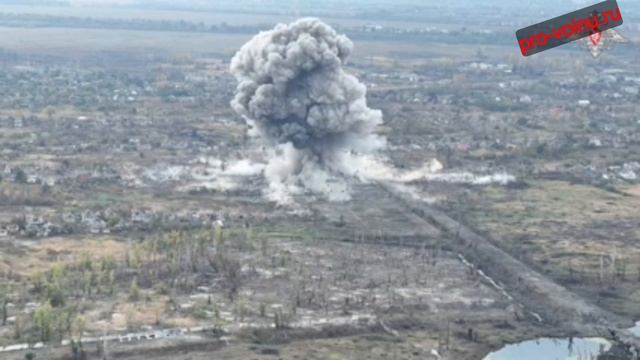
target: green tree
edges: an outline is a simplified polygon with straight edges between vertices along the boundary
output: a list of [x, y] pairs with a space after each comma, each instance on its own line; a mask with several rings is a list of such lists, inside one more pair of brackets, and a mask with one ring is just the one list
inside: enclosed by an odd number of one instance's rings
[[60, 307], [64, 306], [65, 300], [64, 290], [63, 289], [59, 282], [55, 282], [47, 283], [46, 288], [46, 297], [52, 307]]
[[134, 278], [131, 283], [129, 294], [129, 299], [132, 301], [138, 301], [140, 297], [140, 293], [139, 288], [137, 282], [137, 278], [134, 277]]
[[71, 353], [71, 360], [82, 360], [86, 359], [86, 354], [84, 351], [82, 341], [81, 343], [81, 340], [76, 341], [72, 340], [70, 341]]
[[74, 318], [74, 319], [71, 326], [72, 337], [74, 337], [80, 341], [81, 341], [84, 331], [86, 327], [86, 319], [83, 315], [79, 315]]
[[215, 225], [214, 231], [214, 235], [215, 243], [216, 247], [221, 246], [222, 246], [224, 242], [223, 231], [223, 226], [220, 222]]
[[6, 297], [6, 295], [3, 299], [2, 304], [2, 314], [1, 312], [2, 320], [2, 325], [5, 326], [7, 322], [8, 314], [8, 301]]
[[34, 328], [35, 334], [37, 339], [44, 342], [51, 340], [52, 331], [52, 327], [54, 319], [53, 309], [51, 305], [47, 302], [37, 308], [34, 315]]
[[17, 315], [16, 318], [14, 325], [14, 332], [13, 336], [15, 340], [19, 340], [22, 338], [23, 334], [23, 319], [22, 315]]
[[27, 176], [25, 172], [21, 168], [17, 168], [15, 174], [15, 181], [18, 183], [23, 184], [27, 182]]
[[112, 269], [109, 273], [109, 278], [108, 282], [109, 294], [112, 295], [113, 295], [115, 288], [115, 273]]
[[85, 295], [90, 296], [91, 294], [92, 280], [93, 276], [91, 271], [86, 271], [84, 272], [83, 281], [83, 291]]

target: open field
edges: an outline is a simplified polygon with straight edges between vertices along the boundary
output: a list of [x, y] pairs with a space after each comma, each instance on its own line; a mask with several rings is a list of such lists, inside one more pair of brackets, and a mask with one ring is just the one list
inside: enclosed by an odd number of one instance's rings
[[240, 45], [249, 39], [250, 35], [184, 33], [105, 30], [81, 29], [36, 29], [2, 28], [0, 32], [1, 39], [0, 47], [9, 51], [44, 54], [58, 56], [64, 54], [79, 57], [86, 55], [94, 55], [101, 52], [118, 52], [134, 54], [165, 53], [174, 56], [193, 54], [210, 54], [226, 58], [232, 56]]
[[620, 192], [616, 193], [583, 185], [557, 181], [537, 181], [524, 190], [506, 190], [494, 188], [479, 193], [473, 204], [474, 209], [466, 215], [470, 224], [495, 238], [498, 244], [515, 256], [567, 286], [572, 288], [615, 312], [635, 317], [640, 311], [638, 299], [638, 284], [640, 280], [640, 235], [637, 231], [637, 210], [640, 206], [640, 197]]
[[[260, 25], [271, 26], [279, 22], [291, 22], [305, 15], [300, 13], [287, 15], [281, 14], [276, 15], [264, 14], [236, 13], [230, 11], [218, 12], [178, 11], [173, 10], [125, 9], [93, 7], [46, 7], [11, 5], [0, 5], [0, 12], [9, 13], [43, 14], [63, 16], [123, 19], [141, 19], [174, 21], [179, 20], [194, 22], [201, 22], [207, 25], [215, 25], [223, 23], [231, 25]], [[361, 20], [351, 17], [336, 18], [321, 16], [325, 21], [333, 25], [344, 26], [364, 26], [374, 24], [390, 27], [407, 28], [421, 28], [427, 26], [432, 26], [445, 29], [455, 27], [451, 23], [375, 20]]]
[[[399, 178], [394, 196], [374, 182], [364, 184], [350, 178], [351, 200], [331, 203], [308, 191], [296, 196], [294, 205], [277, 205], [266, 196], [265, 146], [246, 134], [248, 126], [229, 106], [237, 82], [228, 70], [230, 58], [251, 34], [93, 29], [0, 27], [0, 297], [0, 346], [44, 342], [50, 347], [2, 353], [0, 359], [21, 360], [32, 350], [39, 359], [67, 359], [72, 350], [63, 340], [113, 336], [106, 349], [93, 340], [84, 347], [92, 357], [103, 351], [115, 359], [358, 359], [430, 359], [475, 360], [506, 344], [539, 337], [600, 336], [616, 341], [614, 332], [640, 318], [640, 190], [639, 125], [640, 66], [635, 63], [636, 44], [616, 48], [595, 61], [577, 43], [524, 60], [514, 46], [485, 46], [421, 41], [400, 32], [395, 40], [357, 40], [346, 69], [367, 84], [369, 106], [383, 111], [385, 123], [378, 131], [389, 139], [385, 153]], [[128, 10], [28, 8], [57, 15], [165, 19], [253, 25], [288, 20], [290, 16]], [[345, 26], [367, 25], [368, 20], [328, 19]], [[174, 337], [147, 339], [148, 333], [177, 332]], [[389, 22], [384, 25], [411, 28], [425, 24]], [[146, 340], [120, 341], [130, 334], [145, 334]], [[2, 5], [0, 12], [25, 11], [24, 7]], [[422, 174], [435, 159], [442, 169]]]
[[[120, 52], [124, 55], [134, 56], [144, 54], [165, 54], [172, 57], [202, 55], [230, 59], [242, 44], [251, 38], [251, 35], [239, 34], [220, 34], [169, 32], [157, 32], [126, 30], [115, 30], [48, 28], [44, 29], [0, 28], [0, 48], [10, 51], [32, 54], [81, 58], [87, 56], [100, 56], [100, 53]], [[420, 59], [435, 57], [447, 57], [454, 54], [470, 56], [477, 52], [476, 48], [465, 49], [458, 46], [449, 46], [445, 44], [391, 43], [383, 41], [365, 41], [356, 45], [354, 59], [373, 57]], [[493, 53], [501, 48], [483, 47], [485, 51]]]

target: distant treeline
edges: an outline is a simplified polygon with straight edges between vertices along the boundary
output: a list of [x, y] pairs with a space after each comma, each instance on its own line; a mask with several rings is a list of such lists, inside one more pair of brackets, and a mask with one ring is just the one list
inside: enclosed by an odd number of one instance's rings
[[0, 13], [0, 26], [9, 27], [15, 27], [44, 28], [48, 27], [67, 28], [121, 29], [126, 30], [161, 31], [192, 32], [200, 32], [251, 33], [256, 32], [266, 27], [264, 26], [230, 26], [223, 23], [218, 25], [206, 25], [201, 22], [197, 23], [182, 20], [178, 21], [164, 20], [130, 19], [115, 19], [84, 17], [59, 16], [39, 14], [22, 14]]
[[506, 45], [513, 44], [518, 45], [513, 34], [505, 32], [483, 33], [479, 33], [471, 31], [452, 31], [445, 33], [435, 31], [431, 32], [424, 32], [408, 31], [404, 32], [386, 31], [355, 31], [352, 29], [343, 31], [353, 40], [402, 41], [427, 44], [432, 43], [459, 44], [478, 45]]
[[[252, 34], [271, 28], [273, 24], [242, 25], [216, 24], [206, 24], [202, 22], [137, 19], [116, 19], [85, 17], [57, 16], [40, 14], [22, 14], [0, 13], [0, 27], [55, 28], [115, 29], [124, 30], [185, 32], [200, 33], [225, 33]], [[383, 28], [374, 30], [369, 26], [356, 26], [352, 27], [337, 27], [338, 31], [345, 33], [355, 40], [380, 40], [459, 44], [509, 44], [514, 42], [513, 34], [502, 32], [488, 34], [465, 29], [446, 32], [435, 30], [428, 31], [413, 29]]]
[[0, 0], [0, 5], [19, 5], [23, 6], [27, 5], [44, 6], [65, 6], [69, 5], [69, 0]]

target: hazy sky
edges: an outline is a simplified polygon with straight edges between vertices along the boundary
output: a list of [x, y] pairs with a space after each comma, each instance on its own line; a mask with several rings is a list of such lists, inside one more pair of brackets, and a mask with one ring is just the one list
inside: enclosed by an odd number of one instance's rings
[[[240, 4], [258, 4], [263, 3], [271, 5], [279, 3], [285, 6], [297, 4], [304, 6], [313, 5], [317, 6], [322, 3], [327, 3], [327, 1], [307, 0], [238, 0], [234, 1], [226, 0], [29, 0], [25, 1], [13, 0], [0, 0], [0, 4], [5, 3], [19, 4], [29, 3], [34, 4], [61, 3], [65, 3], [76, 6], [109, 6], [113, 5], [117, 6], [138, 5], [142, 4], [147, 5], [186, 7], [215, 7], [219, 5], [233, 3]], [[459, 6], [489, 5], [514, 6], [520, 6], [523, 2], [519, 0], [450, 0], [446, 2], [439, 0], [375, 0], [371, 1], [357, 0], [331, 0], [330, 3], [348, 5], [356, 3], [374, 3], [379, 4], [386, 3], [390, 5], [399, 4]], [[577, 5], [587, 5], [599, 2], [598, 0], [569, 0], [565, 3], [571, 3]], [[560, 2], [556, 0], [536, 0], [535, 3], [540, 4], [546, 3], [550, 5]], [[620, 4], [629, 3], [638, 3], [640, 0], [621, 0]]]
[[[499, 14], [496, 16], [510, 16], [509, 20], [516, 16], [521, 20], [534, 21], [541, 21], [550, 16], [558, 16], [570, 11], [599, 2], [599, 0], [536, 0], [532, 1], [512, 0], [341, 0], [167, 0], [0, 0], [0, 5], [22, 6], [35, 5], [70, 5], [80, 8], [117, 7], [125, 9], [130, 6], [143, 10], [176, 10], [199, 11], [212, 13], [218, 12], [235, 12], [248, 14], [255, 13], [278, 15], [325, 16], [344, 17], [384, 20], [417, 20], [423, 17], [432, 21], [439, 16], [448, 16], [443, 22], [458, 14], [463, 18], [476, 9], [478, 14]], [[625, 20], [632, 20], [640, 18], [640, 0], [618, 0]], [[500, 22], [502, 18], [490, 19]]]

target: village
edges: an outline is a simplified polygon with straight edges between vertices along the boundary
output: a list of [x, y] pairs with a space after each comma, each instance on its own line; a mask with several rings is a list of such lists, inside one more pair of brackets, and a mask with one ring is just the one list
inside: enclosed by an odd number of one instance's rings
[[[640, 256], [637, 209], [640, 205], [640, 112], [640, 65], [635, 62], [636, 44], [619, 44], [596, 60], [580, 43], [523, 60], [505, 28], [515, 17], [494, 26], [479, 14], [467, 24], [403, 26], [371, 20], [335, 25], [355, 42], [355, 51], [345, 69], [366, 85], [368, 105], [383, 112], [384, 124], [375, 130], [390, 143], [385, 154], [400, 173], [438, 163], [434, 177], [411, 180], [396, 188], [349, 179], [354, 198], [335, 203], [308, 193], [297, 196], [295, 206], [279, 205], [265, 196], [264, 146], [249, 134], [250, 125], [229, 106], [237, 84], [229, 69], [231, 56], [262, 24], [203, 24], [194, 21], [132, 20], [98, 20], [88, 16], [71, 30], [79, 42], [97, 30], [95, 49], [40, 39], [31, 48], [0, 41], [0, 358], [65, 359], [84, 341], [87, 355], [126, 359], [188, 359], [181, 354], [194, 351], [193, 359], [223, 358], [348, 359], [478, 359], [508, 344], [539, 337], [602, 336], [602, 328], [572, 321], [567, 311], [541, 288], [526, 288], [526, 282], [500, 267], [465, 238], [498, 247], [522, 269], [542, 274], [540, 283], [556, 285], [582, 299], [593, 299], [595, 310], [621, 317], [618, 329], [630, 328], [639, 316], [638, 290]], [[78, 20], [73, 16], [2, 15], [0, 25], [14, 32], [24, 21], [50, 31]], [[108, 39], [110, 31], [136, 34], [130, 47]], [[633, 39], [638, 29], [631, 23], [626, 36]], [[185, 53], [167, 38], [191, 47]], [[115, 48], [101, 49], [100, 40]]]

